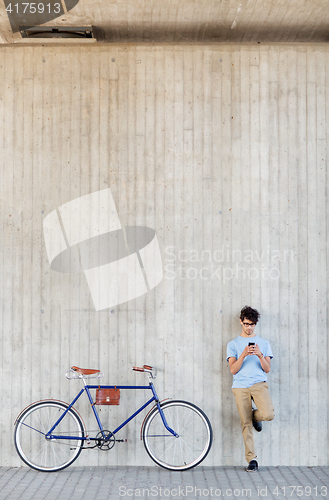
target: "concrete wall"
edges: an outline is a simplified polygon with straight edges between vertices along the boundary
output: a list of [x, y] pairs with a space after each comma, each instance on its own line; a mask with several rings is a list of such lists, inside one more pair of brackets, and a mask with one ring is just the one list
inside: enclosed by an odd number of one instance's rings
[[[274, 355], [269, 382], [277, 417], [255, 438], [259, 460], [264, 465], [328, 465], [328, 303], [327, 299], [328, 235], [328, 99], [329, 51], [326, 45], [256, 45], [128, 45], [4, 47], [0, 49], [1, 323], [1, 366], [0, 465], [21, 465], [13, 447], [13, 423], [20, 410], [34, 400], [51, 397], [67, 400], [78, 391], [79, 382], [65, 380], [64, 373], [72, 365], [102, 369], [107, 383], [145, 383], [144, 375], [131, 372], [131, 366], [147, 363], [158, 367], [157, 389], [162, 398], [175, 397], [193, 401], [205, 410], [214, 425], [214, 446], [204, 465], [244, 464], [244, 453], [239, 421], [231, 389], [231, 377], [225, 357], [227, 341], [240, 334], [238, 314], [246, 303], [262, 311], [262, 319], [256, 331], [271, 342]], [[43, 234], [43, 221], [49, 213], [68, 201], [110, 187], [122, 226], [148, 226], [156, 231], [163, 259], [164, 277], [159, 285], [142, 296], [111, 308], [96, 312], [84, 274], [63, 274], [50, 269]], [[121, 434], [129, 440], [107, 453], [91, 451], [83, 453], [77, 464], [151, 464], [139, 440], [140, 418]], [[142, 399], [124, 392], [121, 406], [100, 412], [110, 429]]]

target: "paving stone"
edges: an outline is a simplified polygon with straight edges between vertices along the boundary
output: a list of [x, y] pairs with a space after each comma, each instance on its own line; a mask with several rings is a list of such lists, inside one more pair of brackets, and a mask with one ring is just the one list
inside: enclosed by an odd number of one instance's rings
[[316, 499], [329, 498], [329, 467], [260, 467], [259, 472], [247, 473], [243, 467], [199, 467], [189, 471], [178, 473], [156, 468], [119, 466], [117, 467], [73, 467], [55, 474], [47, 474], [24, 468], [0, 468], [0, 500], [111, 500], [137, 498], [180, 499], [193, 499], [191, 500], [218, 498], [249, 498], [253, 500], [287, 498]]

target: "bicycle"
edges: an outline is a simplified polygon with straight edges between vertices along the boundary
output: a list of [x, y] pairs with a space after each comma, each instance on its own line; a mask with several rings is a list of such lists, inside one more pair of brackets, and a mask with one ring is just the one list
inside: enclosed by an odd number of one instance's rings
[[[74, 366], [65, 374], [68, 379], [82, 379], [84, 386], [70, 404], [54, 399], [39, 401], [31, 404], [20, 413], [15, 422], [14, 440], [17, 453], [25, 464], [38, 471], [53, 472], [61, 470], [71, 465], [79, 456], [83, 449], [96, 448], [107, 451], [113, 448], [116, 442], [125, 441], [116, 439], [116, 434], [151, 403], [155, 403], [144, 419], [141, 429], [141, 437], [147, 453], [156, 464], [166, 469], [174, 471], [183, 471], [194, 467], [201, 463], [209, 453], [212, 444], [213, 434], [210, 422], [204, 412], [194, 404], [179, 400], [159, 401], [153, 382], [156, 377], [156, 369], [148, 365], [132, 368], [136, 371], [148, 373], [149, 385], [143, 386], [115, 386], [87, 385], [87, 379], [104, 376], [99, 370], [83, 369]], [[95, 406], [99, 404], [119, 404], [120, 390], [136, 390], [143, 389], [151, 390], [153, 396], [147, 401], [113, 431], [104, 429]], [[84, 391], [87, 395], [99, 429], [96, 435], [90, 436], [86, 429], [82, 418], [74, 406]], [[94, 401], [90, 391], [96, 389], [96, 400]]]

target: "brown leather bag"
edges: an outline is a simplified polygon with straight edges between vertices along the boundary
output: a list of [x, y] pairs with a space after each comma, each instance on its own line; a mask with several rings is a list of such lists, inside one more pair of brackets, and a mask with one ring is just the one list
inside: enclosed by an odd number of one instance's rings
[[96, 390], [96, 399], [95, 404], [98, 405], [119, 405], [120, 399], [120, 390], [116, 388], [112, 389], [103, 389], [99, 388], [97, 389]]

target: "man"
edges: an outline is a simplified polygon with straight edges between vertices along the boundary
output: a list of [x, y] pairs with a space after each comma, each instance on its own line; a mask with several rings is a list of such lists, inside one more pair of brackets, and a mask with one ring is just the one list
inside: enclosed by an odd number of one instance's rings
[[[273, 356], [269, 342], [257, 336], [254, 331], [260, 315], [258, 311], [246, 305], [241, 311], [240, 320], [242, 327], [241, 335], [228, 343], [227, 348], [227, 359], [229, 363], [230, 370], [233, 375], [233, 380], [232, 391], [235, 397], [237, 408], [241, 419], [242, 431], [245, 447], [245, 455], [248, 465], [245, 471], [252, 472], [258, 470], [258, 464], [256, 458], [252, 429], [253, 426], [259, 433], [262, 429], [262, 421], [269, 421], [274, 419], [274, 408], [269, 394], [266, 374], [270, 372], [270, 363]], [[252, 404], [252, 399], [258, 409], [253, 410]]]

